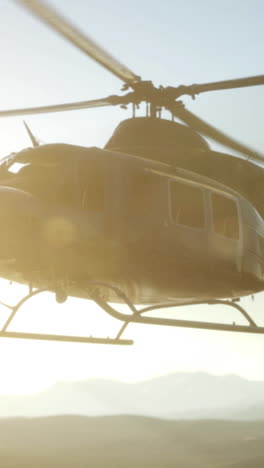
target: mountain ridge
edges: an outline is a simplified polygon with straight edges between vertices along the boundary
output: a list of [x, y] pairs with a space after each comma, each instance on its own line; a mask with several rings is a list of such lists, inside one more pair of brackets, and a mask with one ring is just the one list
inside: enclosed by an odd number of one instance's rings
[[125, 414], [148, 416], [171, 419], [198, 419], [202, 418], [219, 419], [261, 419], [264, 415], [264, 381], [249, 381], [233, 374], [222, 376], [217, 376], [201, 372], [191, 373], [181, 372], [167, 375], [139, 382], [129, 383], [106, 379], [90, 379], [72, 382], [59, 382], [53, 385], [47, 390], [32, 395], [16, 396], [1, 395], [0, 400], [0, 417], [28, 416], [33, 417], [60, 414], [76, 414], [90, 416]]

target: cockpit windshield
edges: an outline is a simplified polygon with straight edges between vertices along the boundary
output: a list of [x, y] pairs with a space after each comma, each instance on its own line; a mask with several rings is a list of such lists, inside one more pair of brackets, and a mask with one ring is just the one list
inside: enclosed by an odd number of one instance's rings
[[84, 156], [82, 147], [80, 153], [69, 145], [47, 145], [34, 149], [30, 148], [16, 154], [12, 154], [3, 159], [0, 164], [0, 185], [9, 186], [31, 193], [44, 201], [63, 204], [70, 206], [79, 207], [89, 210], [99, 212], [103, 210], [104, 200], [104, 169], [99, 158], [94, 157], [94, 155], [86, 151]]
[[[72, 192], [73, 181], [68, 180], [70, 173], [72, 180], [74, 177], [67, 164], [63, 165], [55, 160], [54, 164], [50, 164], [48, 160], [46, 164], [37, 157], [35, 161], [28, 157], [30, 150], [24, 150], [24, 151], [16, 154], [12, 154], [3, 159], [0, 164], [0, 184], [20, 189], [28, 192], [46, 201], [55, 201], [60, 202], [65, 201], [69, 201], [68, 187], [70, 187]], [[71, 194], [72, 199], [73, 194]]]

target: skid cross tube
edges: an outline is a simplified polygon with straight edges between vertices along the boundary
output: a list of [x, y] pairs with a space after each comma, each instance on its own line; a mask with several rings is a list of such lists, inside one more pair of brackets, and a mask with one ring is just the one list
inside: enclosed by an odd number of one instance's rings
[[22, 306], [25, 303], [30, 299], [35, 296], [43, 292], [44, 292], [48, 291], [45, 289], [38, 289], [34, 290], [30, 290], [30, 292], [19, 301], [16, 305], [12, 306], [6, 304], [2, 302], [0, 302], [0, 304], [6, 307], [12, 311], [10, 315], [2, 328], [1, 332], [2, 334], [6, 332], [8, 327], [18, 311]]

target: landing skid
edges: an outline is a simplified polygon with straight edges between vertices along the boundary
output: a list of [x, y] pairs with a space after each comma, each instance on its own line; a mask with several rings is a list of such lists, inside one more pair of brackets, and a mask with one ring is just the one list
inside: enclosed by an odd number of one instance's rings
[[10, 338], [21, 339], [38, 340], [51, 341], [62, 342], [85, 343], [101, 344], [120, 345], [131, 345], [134, 343], [133, 340], [106, 337], [106, 338], [97, 337], [89, 336], [91, 337], [81, 336], [61, 335], [47, 334], [31, 333], [8, 331], [8, 327], [23, 304], [24, 304], [28, 301], [33, 297], [38, 295], [44, 292], [49, 292], [45, 289], [37, 289], [35, 290], [30, 290], [29, 294], [23, 297], [16, 305], [12, 306], [6, 304], [0, 301], [0, 304], [11, 310], [11, 314], [6, 321], [0, 332], [0, 338]]
[[[258, 326], [246, 311], [237, 303], [240, 299], [230, 300], [215, 300], [193, 301], [181, 303], [172, 303], [174, 302], [162, 303], [137, 309], [125, 294], [118, 288], [106, 283], [100, 282], [89, 282], [85, 289], [89, 294], [90, 298], [108, 314], [123, 323], [115, 338], [111, 338], [62, 335], [31, 333], [9, 331], [8, 328], [20, 307], [33, 297], [49, 290], [43, 289], [30, 290], [29, 294], [22, 298], [16, 305], [12, 306], [6, 304], [0, 301], [0, 304], [11, 310], [10, 315], [6, 321], [0, 332], [0, 338], [15, 338], [64, 342], [104, 344], [119, 345], [129, 345], [133, 344], [133, 340], [125, 339], [121, 338], [125, 330], [130, 323], [134, 323], [152, 325], [168, 326], [200, 329], [246, 333], [264, 334], [264, 327]], [[173, 307], [203, 305], [223, 305], [231, 307], [240, 312], [247, 321], [248, 325], [227, 324], [177, 319], [144, 316], [144, 314], [157, 310], [172, 308]], [[130, 313], [119, 312], [113, 307], [101, 296], [100, 291], [103, 288], [108, 288], [129, 307]]]

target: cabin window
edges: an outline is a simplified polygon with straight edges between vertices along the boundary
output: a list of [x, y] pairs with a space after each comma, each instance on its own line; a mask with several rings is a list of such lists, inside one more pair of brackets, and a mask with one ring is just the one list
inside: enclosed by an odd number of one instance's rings
[[188, 226], [195, 228], [203, 228], [205, 224], [204, 205], [204, 198], [202, 189], [194, 186], [177, 181], [170, 181], [170, 190], [171, 212], [172, 220], [177, 224]]
[[234, 200], [219, 194], [214, 193], [212, 196], [213, 220], [213, 226], [216, 233], [232, 239], [239, 239], [239, 226], [237, 206], [236, 202]]
[[101, 165], [96, 161], [90, 161], [81, 162], [79, 172], [78, 181], [81, 198], [81, 207], [87, 211], [91, 211], [100, 212], [104, 210], [104, 198], [105, 200], [104, 191], [105, 184], [104, 181], [104, 171]]

